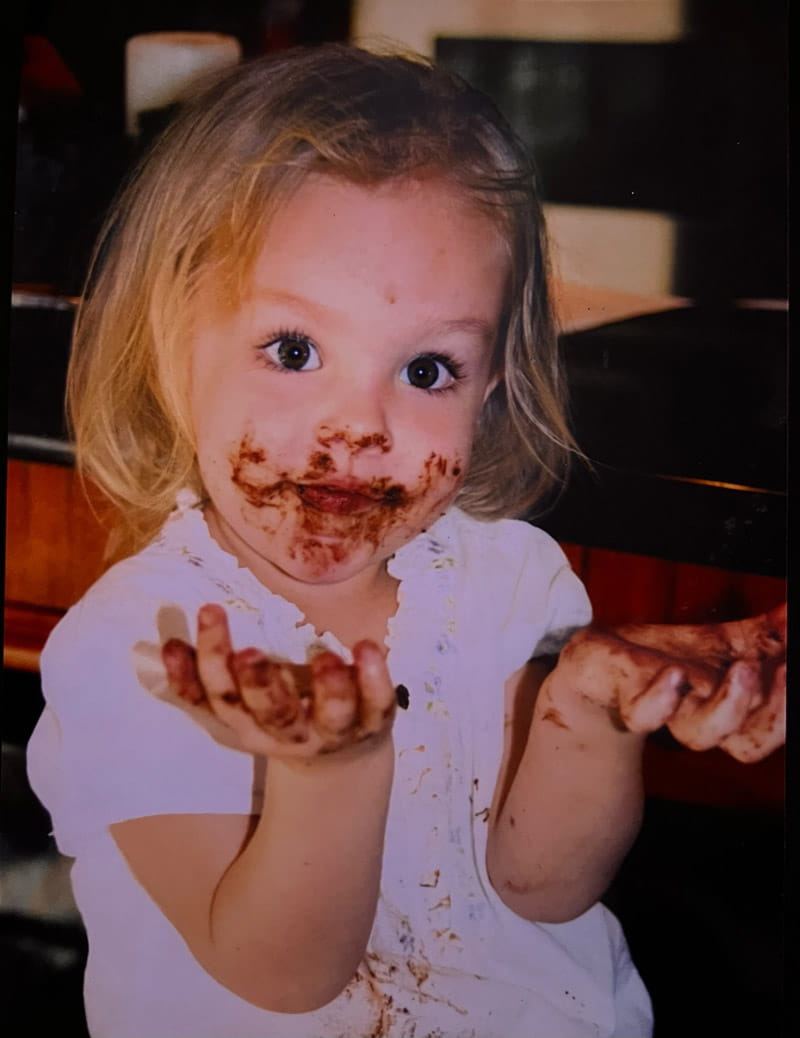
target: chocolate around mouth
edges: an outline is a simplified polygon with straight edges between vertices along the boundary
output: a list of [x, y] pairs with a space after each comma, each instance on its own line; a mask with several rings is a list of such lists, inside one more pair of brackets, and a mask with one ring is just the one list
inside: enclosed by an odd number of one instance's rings
[[[248, 430], [242, 438], [237, 451], [231, 455], [231, 480], [252, 508], [282, 509], [289, 493], [306, 502], [311, 510], [354, 515], [376, 511], [375, 520], [383, 523], [390, 514], [410, 507], [415, 501], [425, 499], [438, 479], [446, 476], [451, 461], [432, 452], [426, 460], [419, 481], [410, 489], [386, 476], [360, 481], [337, 477], [333, 460], [325, 451], [315, 451], [309, 459], [309, 467], [303, 474], [292, 477], [287, 470], [275, 472], [277, 479], [270, 480], [262, 478], [271, 474], [266, 449], [254, 442]], [[452, 462], [451, 475], [457, 479], [461, 476], [461, 463], [457, 459]], [[332, 507], [312, 508], [312, 500], [321, 501], [325, 495]]]
[[299, 497], [312, 506], [327, 511], [353, 512], [364, 511], [377, 507], [399, 508], [408, 502], [408, 493], [405, 488], [398, 484], [388, 484], [388, 480], [377, 480], [370, 484], [352, 488], [320, 483], [298, 483], [294, 485]]

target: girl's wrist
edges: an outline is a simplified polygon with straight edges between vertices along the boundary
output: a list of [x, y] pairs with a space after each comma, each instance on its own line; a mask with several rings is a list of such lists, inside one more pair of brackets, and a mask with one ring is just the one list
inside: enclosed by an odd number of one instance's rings
[[547, 677], [541, 686], [534, 712], [534, 723], [553, 726], [565, 737], [571, 735], [585, 744], [597, 741], [629, 744], [633, 748], [644, 743], [646, 736], [632, 731], [625, 726], [619, 711], [613, 702], [600, 702], [581, 691], [575, 682], [571, 681], [568, 672], [560, 673], [557, 666]]
[[394, 746], [392, 733], [390, 728], [378, 734], [329, 752], [321, 753], [306, 757], [284, 757], [275, 755], [267, 757], [267, 766], [272, 769], [279, 768], [299, 776], [314, 777], [347, 772], [359, 773], [369, 769], [380, 768], [394, 761]]

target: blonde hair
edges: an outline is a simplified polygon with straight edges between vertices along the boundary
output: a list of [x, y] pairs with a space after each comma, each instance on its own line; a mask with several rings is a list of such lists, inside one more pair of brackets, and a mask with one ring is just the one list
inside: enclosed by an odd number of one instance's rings
[[249, 62], [217, 75], [188, 100], [117, 199], [101, 233], [76, 321], [67, 388], [68, 415], [79, 469], [103, 491], [121, 518], [114, 555], [137, 550], [153, 536], [173, 507], [177, 490], [187, 487], [205, 494], [196, 461], [189, 407], [189, 345], [194, 295], [211, 271], [235, 302], [247, 282], [272, 214], [310, 172], [322, 172], [365, 185], [402, 177], [443, 175], [493, 217], [505, 238], [511, 259], [507, 306], [495, 349], [494, 372], [502, 376], [483, 409], [468, 473], [457, 503], [472, 516], [488, 519], [528, 514], [563, 477], [573, 444], [565, 419], [564, 387], [549, 300], [544, 224], [531, 159], [492, 103], [460, 79], [416, 56], [370, 52], [338, 43]]

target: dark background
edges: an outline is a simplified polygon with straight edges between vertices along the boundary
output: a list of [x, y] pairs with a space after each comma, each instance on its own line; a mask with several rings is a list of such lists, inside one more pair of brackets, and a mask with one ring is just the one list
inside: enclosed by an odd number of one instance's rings
[[[547, 201], [658, 209], [672, 214], [680, 221], [675, 293], [701, 299], [786, 297], [787, 126], [787, 1], [779, 0], [687, 0], [687, 35], [676, 42], [656, 44], [439, 40], [436, 55], [494, 97], [535, 152]], [[171, 0], [113, 4], [97, 0], [54, 0], [24, 4], [20, 19], [23, 31], [43, 36], [53, 44], [83, 91], [74, 105], [33, 110], [22, 133], [15, 242], [15, 280], [59, 282], [76, 291], [84, 268], [76, 259], [76, 244], [85, 254], [96, 232], [99, 218], [132, 156], [120, 136], [124, 110], [123, 56], [125, 39], [139, 32], [174, 29], [211, 30], [238, 36], [246, 57], [294, 44], [348, 38], [350, 16], [348, 0], [230, 0]], [[521, 59], [536, 80], [520, 93], [511, 69]], [[48, 248], [33, 243], [44, 236], [45, 209], [51, 221]], [[58, 243], [70, 242], [68, 256]]]
[[[786, 2], [774, 0], [756, 4], [749, 0], [700, 0], [686, 5], [687, 34], [678, 41], [665, 43], [603, 43], [440, 40], [436, 55], [495, 98], [533, 152], [538, 164], [544, 198], [549, 202], [649, 209], [670, 213], [680, 222], [674, 293], [700, 300], [730, 298], [783, 298], [786, 294], [785, 226], [786, 222]], [[515, 65], [531, 82], [522, 95], [515, 88]]]
[[[579, 474], [548, 521], [554, 534], [584, 544], [588, 521], [597, 542], [627, 550], [780, 575], [784, 569], [786, 315], [733, 311], [732, 298], [786, 296], [786, 3], [781, 0], [695, 0], [686, 4], [691, 33], [676, 44], [651, 45], [440, 41], [439, 55], [513, 110], [536, 114], [517, 123], [536, 151], [545, 197], [551, 201], [665, 209], [680, 220], [676, 291], [698, 299], [697, 312], [651, 317], [577, 335], [565, 341], [580, 440], [598, 464], [601, 479]], [[784, 1011], [783, 818], [773, 809], [725, 809], [651, 798], [642, 833], [606, 900], [619, 914], [656, 1007], [656, 1038], [779, 1036], [793, 1034]], [[17, 142], [12, 279], [77, 295], [105, 207], [137, 153], [123, 135], [123, 47], [131, 34], [168, 29], [214, 30], [239, 37], [246, 57], [290, 45], [348, 37], [348, 0], [182, 0], [128, 2], [53, 0], [16, 6], [13, 34], [37, 34], [50, 41], [80, 86], [81, 95], [67, 100], [33, 96]], [[86, 941], [79, 925], [0, 911], [0, 973], [4, 982], [5, 1016], [21, 1034], [85, 1038], [79, 987]], [[6, 672], [3, 709], [4, 769], [0, 845], [4, 862], [20, 864], [53, 858], [48, 821], [25, 785], [21, 752], [42, 704], [37, 675]], [[69, 314], [33, 312], [12, 331], [12, 425], [43, 435], [63, 436], [60, 402], [68, 347]], [[526, 45], [540, 84], [523, 104], [509, 100], [508, 55]], [[771, 494], [732, 497], [654, 480], [657, 472], [746, 483]], [[25, 54], [12, 46], [12, 85]], [[8, 112], [11, 140], [16, 128], [16, 101]], [[37, 351], [45, 340], [51, 349], [46, 365]]]

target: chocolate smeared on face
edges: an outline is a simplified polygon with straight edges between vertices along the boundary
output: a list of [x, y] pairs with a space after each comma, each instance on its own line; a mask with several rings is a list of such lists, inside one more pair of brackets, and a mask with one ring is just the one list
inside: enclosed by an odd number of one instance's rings
[[318, 434], [318, 441], [324, 447], [329, 447], [335, 442], [343, 443], [352, 449], [364, 450], [373, 447], [378, 447], [382, 453], [387, 453], [390, 449], [390, 443], [388, 438], [385, 434], [379, 433], [368, 434], [355, 437], [346, 429], [332, 431]]
[[330, 454], [322, 451], [314, 451], [310, 456], [308, 470], [300, 477], [302, 481], [311, 481], [320, 479], [323, 475], [332, 471], [335, 466]]
[[253, 443], [251, 435], [248, 431], [242, 438], [236, 452], [230, 455], [231, 471], [231, 481], [243, 495], [248, 504], [255, 508], [272, 507], [279, 507], [278, 502], [274, 499], [283, 493], [289, 485], [286, 478], [287, 473], [280, 473], [278, 480], [267, 482], [258, 479], [252, 468], [266, 465], [267, 455], [263, 448]]
[[410, 488], [386, 475], [360, 482], [336, 476], [335, 462], [325, 450], [315, 450], [310, 454], [304, 471], [294, 478], [286, 471], [275, 473], [265, 448], [257, 444], [248, 429], [230, 458], [231, 480], [251, 508], [271, 510], [270, 518], [263, 528], [265, 533], [273, 535], [284, 521], [294, 524], [294, 531], [286, 548], [289, 557], [321, 571], [343, 563], [354, 550], [366, 544], [378, 549], [393, 533], [408, 529], [408, 540], [424, 529], [431, 517], [439, 517], [453, 498], [460, 482], [461, 464], [435, 452], [429, 454], [416, 481]]

